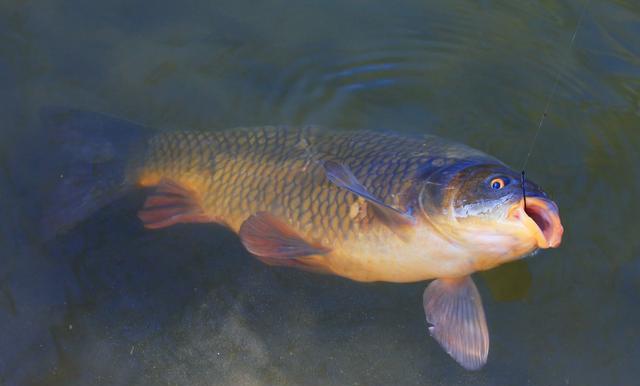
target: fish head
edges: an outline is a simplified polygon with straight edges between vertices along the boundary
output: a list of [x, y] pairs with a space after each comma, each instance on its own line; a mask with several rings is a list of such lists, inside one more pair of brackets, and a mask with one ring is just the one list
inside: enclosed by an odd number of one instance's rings
[[424, 179], [419, 198], [423, 216], [430, 223], [471, 255], [480, 258], [479, 269], [487, 269], [532, 253], [539, 249], [559, 247], [562, 239], [563, 227], [560, 220], [558, 207], [540, 187], [528, 179], [523, 182], [520, 174], [500, 163], [472, 161], [455, 162], [432, 173]]

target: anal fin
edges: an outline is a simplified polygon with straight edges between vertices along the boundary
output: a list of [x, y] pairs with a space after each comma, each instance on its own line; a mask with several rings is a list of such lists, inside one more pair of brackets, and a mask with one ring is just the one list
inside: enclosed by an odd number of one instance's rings
[[179, 184], [170, 180], [162, 180], [156, 187], [146, 200], [142, 209], [138, 212], [138, 216], [148, 229], [155, 229], [167, 227], [179, 223], [192, 223], [213, 222], [214, 220], [204, 212], [201, 206], [196, 194], [192, 191], [185, 188]]
[[306, 256], [324, 254], [330, 251], [329, 249], [319, 245], [315, 245], [306, 241], [285, 223], [274, 216], [266, 212], [258, 212], [243, 222], [239, 231], [239, 235], [243, 244], [249, 252], [260, 257], [274, 259], [288, 259]]
[[423, 305], [427, 321], [432, 325], [429, 329], [430, 333], [440, 344], [450, 356], [466, 369], [471, 370], [478, 370], [486, 363], [489, 349], [489, 335], [482, 303], [478, 290], [470, 277], [466, 277], [454, 279], [439, 279], [432, 282], [425, 290], [423, 296]]

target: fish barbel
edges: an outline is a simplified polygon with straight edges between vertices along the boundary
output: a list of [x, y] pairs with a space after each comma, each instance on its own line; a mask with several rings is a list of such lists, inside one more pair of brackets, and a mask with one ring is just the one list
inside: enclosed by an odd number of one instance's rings
[[[432, 336], [466, 369], [480, 369], [488, 359], [489, 337], [480, 295], [469, 275], [522, 257], [540, 248], [558, 247], [563, 231], [556, 204], [534, 183], [526, 179], [523, 189], [519, 175], [498, 160], [472, 148], [429, 135], [418, 137], [368, 131], [345, 132], [309, 127], [300, 128], [278, 127], [242, 128], [220, 131], [157, 131], [100, 114], [70, 110], [47, 111], [44, 119], [60, 129], [63, 148], [76, 147], [66, 169], [59, 172], [66, 176], [54, 193], [52, 208], [45, 217], [45, 225], [55, 233], [68, 228], [118, 196], [137, 187], [151, 190], [138, 215], [147, 229], [159, 229], [179, 223], [212, 222], [223, 224], [237, 233], [247, 250], [266, 263], [337, 275], [358, 281], [412, 282], [437, 278], [425, 289], [423, 305]], [[91, 178], [79, 171], [91, 166]]]

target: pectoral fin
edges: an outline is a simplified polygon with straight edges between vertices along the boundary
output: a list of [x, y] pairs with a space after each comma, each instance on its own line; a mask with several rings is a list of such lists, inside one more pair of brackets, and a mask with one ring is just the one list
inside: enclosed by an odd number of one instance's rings
[[260, 257], [271, 258], [294, 258], [328, 253], [329, 249], [319, 245], [314, 245], [306, 241], [301, 237], [285, 223], [274, 216], [266, 212], [258, 212], [247, 219], [241, 226], [239, 233], [242, 242], [249, 252]]
[[470, 276], [457, 279], [439, 279], [432, 282], [425, 290], [423, 296], [423, 305], [427, 321], [432, 325], [429, 329], [430, 333], [440, 344], [450, 356], [466, 369], [471, 370], [478, 370], [486, 363], [489, 349], [489, 335], [481, 299], [478, 291]]
[[323, 164], [327, 178], [339, 187], [346, 189], [370, 202], [374, 207], [377, 213], [386, 224], [392, 227], [406, 225], [411, 225], [415, 223], [415, 218], [412, 216], [386, 204], [379, 198], [370, 193], [358, 180], [349, 168], [343, 164], [332, 161], [323, 161]]

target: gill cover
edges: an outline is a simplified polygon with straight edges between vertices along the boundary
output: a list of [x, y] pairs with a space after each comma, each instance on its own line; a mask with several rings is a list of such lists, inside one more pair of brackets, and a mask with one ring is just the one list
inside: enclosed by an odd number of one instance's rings
[[489, 171], [493, 174], [509, 171], [505, 166], [492, 159], [472, 158], [474, 159], [455, 159], [447, 160], [441, 168], [426, 168], [420, 172], [418, 178], [423, 183], [418, 197], [420, 210], [433, 224], [454, 221], [460, 217], [465, 217], [475, 214], [479, 214], [484, 210], [482, 206], [493, 207], [497, 205], [486, 205], [487, 201], [498, 197], [485, 197], [486, 193], [482, 191], [484, 187], [484, 178], [480, 177]]

